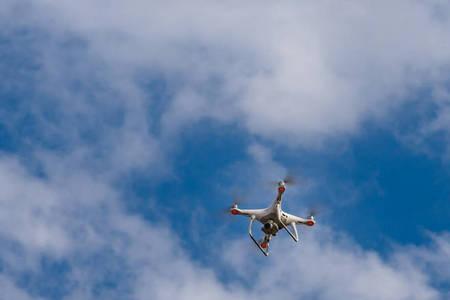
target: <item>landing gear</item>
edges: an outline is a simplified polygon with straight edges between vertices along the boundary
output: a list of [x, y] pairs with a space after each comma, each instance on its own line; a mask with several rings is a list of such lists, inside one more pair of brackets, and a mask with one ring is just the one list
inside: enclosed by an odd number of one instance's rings
[[251, 216], [250, 219], [249, 227], [248, 231], [249, 235], [252, 240], [266, 257], [267, 256], [269, 255], [268, 249], [269, 251], [269, 244], [271, 237], [271, 235], [270, 234], [266, 234], [263, 239], [262, 239], [258, 242], [254, 237], [252, 233], [252, 229], [253, 221], [255, 220], [255, 216]]

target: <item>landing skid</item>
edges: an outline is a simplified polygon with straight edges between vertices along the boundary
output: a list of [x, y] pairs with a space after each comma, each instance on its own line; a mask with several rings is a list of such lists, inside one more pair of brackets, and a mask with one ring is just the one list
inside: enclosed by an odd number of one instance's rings
[[292, 233], [287, 226], [280, 220], [280, 222], [283, 228], [285, 229], [295, 242], [298, 242], [299, 238], [298, 239], [298, 234], [297, 229], [295, 223], [293, 223], [291, 224], [293, 231]]
[[266, 251], [264, 248], [263, 249], [257, 240], [254, 237], [252, 233], [252, 228], [253, 222], [255, 219], [254, 215], [253, 217], [252, 215], [250, 218], [249, 228], [248, 231], [249, 235], [252, 240], [257, 246], [264, 255], [267, 256], [269, 255], [268, 248], [268, 246]]

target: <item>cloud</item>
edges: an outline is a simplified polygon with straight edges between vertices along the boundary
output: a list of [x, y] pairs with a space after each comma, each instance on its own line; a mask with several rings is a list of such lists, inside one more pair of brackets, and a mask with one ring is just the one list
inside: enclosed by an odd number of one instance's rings
[[[424, 85], [442, 85], [450, 54], [447, 43], [449, 6], [445, 3], [408, 1], [348, 2], [338, 7], [331, 2], [227, 3], [200, 1], [184, 4], [161, 1], [77, 1], [47, 1], [37, 3], [9, 1], [0, 10], [3, 36], [21, 43], [13, 51], [31, 62], [24, 65], [5, 60], [10, 80], [3, 82], [2, 91], [23, 89], [17, 109], [1, 107], [2, 124], [21, 142], [19, 147], [26, 154], [2, 155], [0, 162], [0, 207], [1, 271], [0, 286], [10, 299], [51, 298], [42, 287], [43, 283], [54, 283], [66, 299], [160, 299], [175, 298], [236, 299], [285, 297], [290, 298], [306, 297], [320, 299], [437, 299], [444, 297], [433, 283], [436, 277], [446, 284], [446, 273], [436, 266], [448, 258], [448, 235], [437, 235], [430, 247], [422, 246], [410, 251], [402, 248], [384, 257], [372, 251], [363, 249], [342, 234], [324, 228], [315, 234], [306, 234], [300, 246], [280, 239], [273, 246], [273, 256], [262, 263], [256, 251], [248, 252], [243, 241], [226, 241], [212, 247], [225, 248], [227, 268], [218, 264], [205, 266], [190, 257], [176, 233], [156, 222], [127, 212], [117, 183], [126, 173], [147, 167], [152, 174], [168, 172], [164, 161], [178, 134], [194, 123], [207, 119], [234, 124], [245, 132], [289, 145], [317, 146], [325, 139], [357, 132], [363, 121], [382, 119]], [[259, 170], [282, 174], [286, 169], [272, 161], [269, 150], [256, 143], [248, 148]], [[67, 269], [48, 272], [42, 260], [68, 265]], [[426, 126], [426, 134], [444, 126], [446, 118]], [[167, 90], [161, 99], [153, 85], [154, 81], [165, 85]], [[223, 279], [223, 272], [235, 272], [250, 285], [233, 278]], [[24, 277], [41, 279], [38, 284], [24, 281]]]
[[43, 1], [38, 3], [7, 1], [2, 9], [3, 35], [17, 42], [14, 51], [29, 63], [16, 65], [10, 58], [1, 73], [11, 74], [1, 90], [32, 90], [32, 95], [22, 95], [22, 109], [0, 112], [11, 131], [21, 127], [22, 120], [35, 120], [34, 130], [44, 147], [58, 147], [68, 150], [82, 143], [95, 143], [96, 151], [79, 149], [80, 160], [92, 162], [92, 157], [101, 165], [126, 170], [162, 162], [169, 165], [165, 156], [175, 148], [177, 136], [194, 124], [207, 119], [234, 125], [245, 134], [255, 135], [284, 145], [313, 147], [329, 140], [342, 138], [357, 133], [365, 122], [371, 121], [395, 127], [395, 122], [385, 122], [396, 117], [406, 103], [415, 103], [417, 93], [424, 89], [432, 89], [431, 96], [421, 100], [427, 106], [436, 107], [436, 116], [424, 116], [423, 127], [398, 134], [400, 140], [429, 152], [427, 141], [436, 137], [447, 144], [448, 127], [445, 118], [448, 107], [446, 83], [450, 53], [447, 41], [450, 9], [446, 3], [410, 1], [350, 1], [338, 8], [331, 2], [302, 2], [264, 3], [256, 2], [219, 4], [199, 0], [184, 6], [163, 1], [135, 1], [126, 3], [95, 1]]
[[0, 276], [0, 289], [2, 290], [2, 294], [1, 299], [11, 299], [24, 300], [39, 299], [37, 298], [33, 298], [19, 288], [16, 287], [9, 279], [4, 276]]
[[[1, 93], [4, 104], [0, 108], [2, 130], [8, 133], [13, 148], [19, 148], [29, 158], [39, 156], [47, 150], [57, 151], [64, 156], [71, 156], [71, 162], [89, 168], [95, 169], [103, 175], [116, 176], [130, 171], [164, 163], [164, 156], [161, 151], [159, 142], [150, 131], [151, 121], [148, 117], [148, 103], [135, 84], [130, 82], [130, 78], [122, 78], [110, 68], [102, 65], [89, 52], [80, 40], [72, 36], [64, 37], [56, 37], [36, 29], [31, 29], [21, 23], [15, 26], [10, 23], [1, 33], [8, 55], [1, 63], [1, 71], [6, 77], [0, 86]], [[26, 19], [28, 27], [33, 19]]]
[[166, 82], [171, 92], [166, 108], [161, 115], [164, 133], [168, 134], [205, 118], [237, 123], [251, 133], [291, 145], [318, 145], [325, 139], [357, 132], [364, 121], [371, 120], [379, 121], [410, 99], [424, 86], [442, 86], [450, 60], [448, 40], [449, 16], [449, 5], [439, 1], [424, 2], [404, 0], [394, 1], [351, 1], [337, 7], [333, 2], [302, 2], [264, 3], [252, 1], [245, 4], [202, 1], [180, 4], [163, 1], [135, 1], [125, 3], [96, 1], [46, 1], [34, 5], [34, 24], [60, 39], [73, 35], [84, 41], [93, 60], [92, 69], [101, 66], [108, 68], [108, 72], [117, 75], [110, 84], [114, 86], [125, 82], [148, 98], [153, 92], [135, 81], [150, 74]]
[[[367, 299], [438, 299], [439, 295], [429, 284], [429, 279], [417, 268], [403, 268], [395, 260], [383, 259], [376, 253], [369, 250], [363, 250], [344, 235], [334, 232], [329, 228], [315, 228], [314, 233], [304, 232], [301, 244], [294, 244], [288, 239], [279, 239], [272, 250], [273, 256], [262, 273], [258, 266], [253, 266], [245, 260], [240, 261], [243, 265], [237, 267], [252, 272], [256, 272], [259, 286], [256, 290], [264, 290], [267, 297], [278, 295], [289, 298], [301, 297], [319, 299], [346, 299], [350, 298]], [[249, 252], [242, 255], [249, 255]]]
[[413, 150], [426, 155], [434, 159], [439, 159], [448, 163], [450, 156], [450, 120], [449, 116], [450, 110], [450, 94], [444, 82], [437, 86], [432, 90], [430, 95], [425, 96], [427, 100], [432, 99], [436, 99], [431, 106], [424, 103], [420, 103], [419, 108], [412, 114], [415, 116], [411, 122], [408, 122], [406, 128], [401, 127], [395, 130], [395, 134], [399, 141], [408, 146]]
[[436, 286], [444, 285], [445, 286], [449, 284], [450, 278], [450, 261], [446, 257], [450, 256], [450, 236], [448, 232], [441, 233], [443, 234], [432, 233], [428, 233], [431, 240], [429, 247], [408, 246], [404, 247], [398, 247], [398, 260], [407, 265], [414, 266], [418, 265], [429, 274]]
[[[45, 299], [49, 296], [42, 289], [42, 282], [66, 288], [60, 293], [67, 299], [170, 299], [174, 297], [182, 299], [218, 299], [258, 297], [264, 299], [271, 299], [276, 295], [289, 298], [304, 297], [314, 297], [318, 299], [439, 299], [440, 293], [432, 284], [435, 275], [445, 282], [449, 280], [439, 272], [428, 272], [430, 266], [438, 269], [442, 261], [448, 260], [449, 253], [444, 249], [449, 242], [447, 235], [436, 235], [432, 247], [417, 247], [410, 251], [401, 250], [392, 252], [387, 258], [382, 258], [375, 252], [361, 248], [345, 235], [322, 226], [303, 232], [301, 244], [294, 244], [285, 236], [280, 235], [272, 247], [272, 255], [263, 261], [256, 250], [246, 238], [215, 243], [213, 247], [204, 251], [220, 256], [225, 253], [222, 262], [206, 266], [196, 262], [184, 248], [177, 234], [151, 220], [145, 221], [139, 216], [128, 213], [120, 203], [120, 193], [111, 184], [93, 176], [88, 172], [79, 169], [65, 172], [66, 176], [61, 178], [57, 168], [46, 167], [44, 177], [33, 175], [12, 157], [3, 157], [0, 163], [0, 174], [5, 185], [0, 196], [1, 214], [0, 221], [0, 237], [5, 245], [16, 245], [12, 247], [2, 247], [0, 258], [3, 266], [2, 279], [10, 300], [15, 294], [39, 296]], [[69, 267], [59, 273], [44, 271], [43, 258], [53, 263], [64, 262]], [[18, 285], [25, 274], [30, 278], [42, 278], [37, 285], [32, 283]], [[235, 274], [224, 281], [218, 279], [228, 272]], [[225, 251], [213, 251], [216, 246]]]

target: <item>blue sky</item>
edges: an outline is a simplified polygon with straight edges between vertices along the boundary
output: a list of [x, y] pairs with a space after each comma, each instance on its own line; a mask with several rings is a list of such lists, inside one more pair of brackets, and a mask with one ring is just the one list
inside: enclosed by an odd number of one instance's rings
[[[448, 88], [450, 57], [450, 5], [437, 1], [350, 1], [338, 6], [333, 2], [288, 1], [283, 3], [233, 2], [223, 4], [201, 1], [175, 5], [162, 1], [103, 2], [99, 1], [5, 1], [0, 9], [0, 149], [0, 288], [5, 299], [238, 299], [283, 297], [290, 299], [448, 299], [450, 283], [450, 214], [449, 197], [450, 93]], [[222, 214], [236, 195], [244, 199], [243, 207], [263, 207], [272, 201], [276, 191], [269, 183], [288, 174], [294, 174], [300, 183], [287, 189], [284, 208], [293, 214], [306, 215], [311, 208], [319, 209], [315, 228], [301, 228], [301, 242], [295, 245], [287, 235], [281, 234], [271, 243], [271, 257], [262, 257], [247, 236], [247, 219]]]

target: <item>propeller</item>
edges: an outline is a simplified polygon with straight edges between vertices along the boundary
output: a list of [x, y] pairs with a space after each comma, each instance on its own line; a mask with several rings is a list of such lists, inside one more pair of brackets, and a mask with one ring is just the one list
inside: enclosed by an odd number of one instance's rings
[[313, 207], [309, 209], [308, 213], [308, 217], [315, 217], [318, 215], [327, 214], [330, 212], [329, 207], [328, 207], [322, 203], [316, 203]]
[[287, 175], [283, 180], [286, 185], [295, 185], [297, 182], [296, 178], [292, 175]]
[[236, 207], [240, 205], [241, 204], [246, 202], [246, 200], [238, 196], [234, 196], [233, 199], [232, 203], [231, 205], [227, 207], [222, 210], [222, 213], [227, 214], [227, 215], [230, 214], [231, 209]]
[[315, 217], [315, 215], [316, 217], [318, 213], [317, 209], [310, 209], [308, 213], [308, 218], [314, 219]]
[[[297, 178], [292, 175], [286, 175], [281, 181], [282, 181], [287, 185], [292, 186], [297, 184], [298, 182]], [[278, 186], [279, 182], [280, 184], [280, 180], [276, 181], [270, 181], [270, 185], [273, 186]]]

